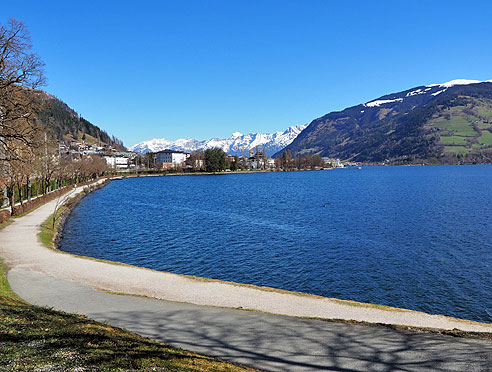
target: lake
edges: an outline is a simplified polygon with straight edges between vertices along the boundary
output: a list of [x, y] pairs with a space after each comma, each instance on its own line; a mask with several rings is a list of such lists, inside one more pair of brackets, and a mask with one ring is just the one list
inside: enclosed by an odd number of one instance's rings
[[62, 250], [72, 253], [126, 263], [158, 270], [272, 287], [338, 298], [393, 306], [492, 323], [492, 165], [461, 166], [367, 167], [316, 171], [187, 176], [146, 177], [117, 180], [84, 198], [68, 219], [63, 231]]

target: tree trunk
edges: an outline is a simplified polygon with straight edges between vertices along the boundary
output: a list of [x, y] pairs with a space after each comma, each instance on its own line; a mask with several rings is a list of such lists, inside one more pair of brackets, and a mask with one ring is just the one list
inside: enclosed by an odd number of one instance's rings
[[22, 185], [21, 183], [17, 183], [17, 187], [19, 196], [19, 202], [22, 208], [23, 202], [23, 192], [22, 192], [23, 190]]
[[15, 205], [14, 196], [14, 192], [12, 187], [7, 187], [7, 195], [11, 209], [11, 215], [14, 215], [14, 203]]
[[29, 176], [27, 176], [27, 181], [26, 185], [27, 189], [27, 200], [30, 201], [31, 199], [31, 195], [32, 193], [31, 188], [31, 184]]

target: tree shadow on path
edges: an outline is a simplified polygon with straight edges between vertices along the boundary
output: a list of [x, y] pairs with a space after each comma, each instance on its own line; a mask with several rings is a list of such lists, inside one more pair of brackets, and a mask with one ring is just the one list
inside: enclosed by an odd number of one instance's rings
[[327, 322], [278, 316], [253, 312], [214, 308], [203, 311], [198, 307], [194, 310], [190, 304], [189, 309], [149, 311], [115, 311], [89, 314], [89, 316], [136, 332], [144, 336], [200, 353], [271, 371], [385, 371], [443, 371], [492, 372], [492, 342], [433, 334], [429, 334], [379, 327]]

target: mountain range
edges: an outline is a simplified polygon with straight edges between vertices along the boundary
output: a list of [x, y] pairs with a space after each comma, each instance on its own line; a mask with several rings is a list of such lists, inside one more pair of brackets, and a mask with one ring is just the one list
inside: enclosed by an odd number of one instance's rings
[[369, 102], [348, 108], [342, 111], [330, 113], [314, 120], [285, 148], [276, 154], [277, 157], [284, 151], [290, 150], [292, 154], [319, 154], [323, 156], [368, 163], [382, 163], [399, 164], [424, 162], [438, 164], [471, 163], [492, 163], [492, 80], [485, 81], [458, 79], [446, 83], [421, 86], [383, 96]]
[[246, 149], [252, 149], [257, 146], [265, 146], [265, 151], [269, 157], [284, 148], [292, 142], [307, 125], [299, 125], [297, 126], [292, 126], [285, 130], [267, 134], [261, 133], [256, 133], [242, 134], [238, 132], [233, 133], [229, 138], [224, 139], [214, 138], [207, 140], [200, 141], [195, 139], [179, 139], [175, 141], [171, 141], [164, 139], [153, 139], [139, 143], [129, 148], [132, 151], [143, 154], [150, 152], [156, 152], [166, 149], [189, 152], [217, 147], [230, 154], [238, 155], [242, 152], [239, 147]]
[[292, 126], [285, 131], [268, 134], [256, 133], [245, 134], [235, 133], [228, 139], [215, 138], [203, 141], [191, 139], [181, 139], [174, 141], [168, 141], [164, 139], [154, 139], [134, 145], [130, 150], [141, 153], [153, 152], [165, 149], [170, 149], [190, 152], [194, 150], [218, 147], [231, 154], [240, 154], [238, 147], [253, 148], [258, 145], [265, 145], [268, 156], [280, 156], [283, 151], [290, 151], [292, 155], [317, 154], [322, 156], [369, 164], [413, 164], [426, 163], [433, 164], [492, 163], [492, 80], [485, 81], [457, 79], [445, 83], [414, 87], [400, 92], [388, 94], [373, 100], [339, 111], [332, 112], [314, 120], [308, 125]]

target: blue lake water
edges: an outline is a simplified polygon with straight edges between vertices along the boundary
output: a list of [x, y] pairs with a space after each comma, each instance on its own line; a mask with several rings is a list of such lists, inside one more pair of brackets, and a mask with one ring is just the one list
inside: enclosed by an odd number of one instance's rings
[[327, 171], [262, 173], [207, 176], [147, 177], [114, 181], [83, 199], [65, 224], [62, 249], [69, 252], [171, 272], [267, 286], [339, 298], [394, 306], [492, 323], [492, 165], [470, 166], [372, 167], [339, 169]]

